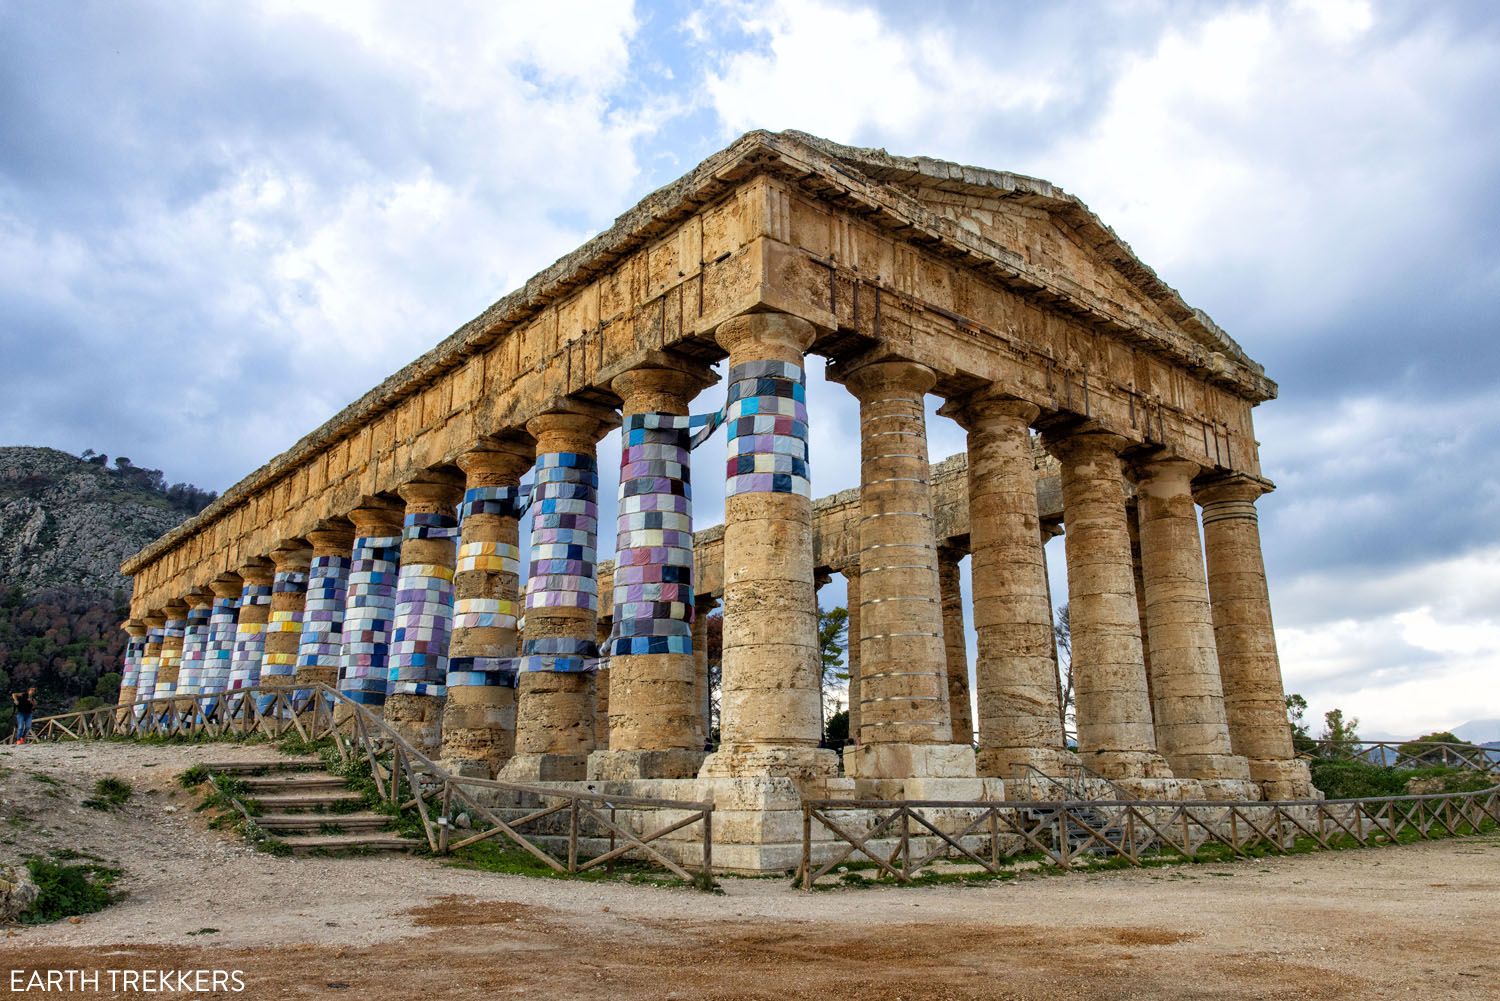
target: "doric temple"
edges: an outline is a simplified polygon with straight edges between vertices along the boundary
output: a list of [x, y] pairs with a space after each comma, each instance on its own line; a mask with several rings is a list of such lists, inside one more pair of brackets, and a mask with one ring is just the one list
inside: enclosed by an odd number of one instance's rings
[[[782, 864], [804, 796], [979, 800], [1037, 794], [1039, 776], [1088, 775], [1141, 798], [1290, 799], [1311, 795], [1306, 767], [1293, 758], [1257, 523], [1256, 500], [1272, 487], [1261, 474], [1251, 408], [1276, 394], [1261, 367], [1203, 313], [1189, 306], [1078, 200], [1043, 180], [835, 144], [800, 133], [751, 132], [654, 194], [123, 565], [134, 584], [122, 701], [321, 682], [379, 713], [411, 743], [454, 772], [520, 783], [566, 783], [715, 803], [723, 864], [750, 872]], [[815, 501], [808, 461], [808, 392], [852, 392], [860, 412], [861, 487]], [[848, 580], [851, 745], [824, 750], [816, 588], [834, 572]], [[1059, 533], [1065, 546], [1077, 735], [1065, 737], [1044, 546]], [[724, 525], [696, 530], [689, 492], [692, 447], [716, 434], [727, 439]], [[967, 455], [930, 466], [924, 414], [929, 392], [967, 433]], [[705, 613], [723, 605], [720, 740], [709, 747]], [[958, 560], [971, 557], [977, 727], [972, 727]], [[618, 490], [617, 551], [608, 563], [597, 550], [598, 490]], [[596, 443], [615, 427], [623, 434], [619, 475], [596, 464]], [[826, 357], [826, 385], [806, 385], [804, 355]], [[519, 548], [521, 518], [530, 519], [528, 553]]]

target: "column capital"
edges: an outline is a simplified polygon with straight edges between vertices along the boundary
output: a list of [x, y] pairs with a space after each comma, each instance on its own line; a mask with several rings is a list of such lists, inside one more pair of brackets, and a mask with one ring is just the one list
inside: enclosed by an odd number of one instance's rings
[[217, 598], [238, 598], [241, 594], [243, 586], [243, 580], [238, 574], [230, 573], [218, 576], [209, 585], [211, 591]]
[[143, 618], [131, 618], [124, 621], [120, 624], [120, 628], [133, 638], [139, 638], [144, 637], [147, 633], [147, 626]]
[[762, 360], [787, 361], [801, 358], [816, 336], [815, 328], [809, 322], [789, 314], [778, 312], [760, 312], [739, 315], [726, 320], [716, 328], [715, 337], [718, 344], [739, 362]]
[[970, 551], [969, 547], [939, 540], [937, 547], [937, 552], [940, 562], [950, 562], [956, 564], [969, 555]]
[[163, 611], [167, 620], [176, 620], [185, 619], [187, 614], [188, 606], [187, 602], [181, 598], [176, 598], [168, 601], [164, 606]]
[[862, 401], [868, 398], [882, 399], [892, 395], [925, 395], [936, 383], [936, 374], [928, 367], [919, 363], [902, 359], [885, 358], [860, 364], [851, 370], [841, 370], [836, 373], [836, 380], [843, 382], [850, 392]]
[[683, 364], [678, 366], [656, 365], [645, 366], [625, 371], [611, 378], [611, 389], [622, 398], [622, 412], [627, 414], [657, 412], [685, 415], [692, 400], [703, 391], [717, 382], [717, 376], [705, 365]]
[[592, 413], [581, 410], [563, 410], [540, 414], [529, 419], [526, 423], [526, 430], [537, 440], [536, 451], [540, 453], [567, 452], [592, 453], [603, 436], [608, 425], [605, 419]]
[[951, 418], [967, 431], [987, 430], [998, 425], [1007, 428], [1022, 424], [1029, 428], [1041, 414], [1040, 408], [1026, 401], [1010, 395], [991, 385], [960, 396], [950, 398], [938, 411], [939, 415]]
[[532, 441], [523, 439], [519, 436], [508, 436], [491, 442], [482, 442], [474, 448], [458, 456], [455, 463], [464, 472], [470, 486], [514, 483], [535, 464], [536, 444]]
[[313, 547], [312, 552], [313, 557], [338, 556], [348, 556], [351, 551], [355, 533], [353, 526], [348, 522], [340, 519], [320, 523], [318, 527], [308, 533], [307, 538]]
[[405, 501], [407, 512], [426, 513], [452, 513], [462, 499], [464, 487], [464, 477], [454, 473], [438, 470], [425, 470], [415, 479], [396, 488], [396, 493]]
[[165, 609], [149, 609], [142, 617], [148, 631], [160, 629], [164, 627], [167, 616]]
[[1160, 454], [1137, 460], [1132, 466], [1139, 493], [1150, 495], [1173, 496], [1191, 493], [1192, 479], [1203, 469], [1199, 464], [1191, 460], [1168, 454]]
[[272, 563], [277, 572], [306, 572], [309, 567], [313, 554], [307, 542], [302, 539], [289, 539], [282, 542], [271, 554]]
[[238, 573], [244, 582], [253, 585], [269, 585], [273, 582], [274, 572], [274, 566], [269, 559], [262, 557], [247, 563], [239, 569]]
[[205, 608], [210, 607], [215, 596], [212, 590], [207, 587], [197, 587], [188, 592], [185, 599], [190, 609]]
[[1253, 504], [1262, 496], [1274, 490], [1274, 485], [1268, 480], [1243, 473], [1231, 473], [1193, 484], [1194, 499], [1203, 507], [1228, 502]]
[[356, 536], [364, 537], [385, 537], [401, 533], [404, 509], [402, 504], [380, 497], [365, 497], [347, 516], [353, 525]]
[[1132, 444], [1129, 440], [1113, 432], [1091, 425], [1077, 425], [1067, 428], [1056, 428], [1044, 430], [1042, 437], [1043, 444], [1047, 451], [1060, 460], [1108, 457], [1118, 458], [1121, 453]]

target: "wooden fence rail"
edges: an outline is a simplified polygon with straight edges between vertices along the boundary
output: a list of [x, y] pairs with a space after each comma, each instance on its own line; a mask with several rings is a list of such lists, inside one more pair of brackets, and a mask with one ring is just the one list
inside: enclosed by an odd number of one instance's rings
[[[330, 686], [316, 684], [297, 688], [258, 686], [208, 695], [167, 697], [40, 718], [33, 722], [31, 739], [41, 741], [113, 738], [267, 736], [275, 740], [294, 733], [308, 743], [331, 737], [342, 762], [363, 762], [382, 802], [417, 812], [430, 850], [441, 855], [490, 839], [506, 839], [558, 873], [578, 873], [605, 866], [627, 855], [660, 866], [682, 879], [708, 885], [712, 880], [712, 803], [604, 795], [590, 792], [455, 776], [415, 748], [381, 718]], [[701, 824], [701, 864], [693, 872], [652, 843], [690, 829]], [[649, 831], [619, 820], [621, 810], [636, 819], [659, 813], [664, 816]], [[489, 825], [469, 833], [454, 826], [460, 812]], [[607, 847], [591, 857], [584, 851], [596, 842]], [[506, 819], [502, 814], [522, 810], [523, 815]]]

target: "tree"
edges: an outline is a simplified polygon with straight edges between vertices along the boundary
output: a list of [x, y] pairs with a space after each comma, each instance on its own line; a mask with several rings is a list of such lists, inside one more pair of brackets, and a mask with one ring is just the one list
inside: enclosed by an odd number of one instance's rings
[[[825, 693], [831, 688], [836, 690], [840, 681], [847, 682], [849, 677], [848, 672], [839, 670], [844, 667], [847, 648], [848, 609], [838, 606], [827, 610], [819, 609], [818, 634], [820, 653], [820, 706], [823, 719], [825, 746], [843, 746], [832, 744], [826, 705]], [[847, 741], [847, 713], [843, 737]]]
[[[1437, 731], [1400, 745], [1397, 750], [1397, 763], [1450, 764], [1457, 758], [1477, 761], [1484, 759], [1484, 750], [1477, 745], [1458, 737], [1450, 731]], [[1437, 747], [1436, 744], [1457, 745], [1453, 747]]]
[[1336, 757], [1353, 757], [1359, 740], [1358, 732], [1359, 720], [1355, 717], [1346, 717], [1341, 709], [1334, 708], [1324, 714], [1325, 728], [1320, 740], [1325, 741], [1325, 754]]
[[1059, 686], [1059, 704], [1060, 724], [1065, 733], [1067, 732], [1067, 720], [1074, 706], [1075, 696], [1074, 684], [1071, 667], [1071, 635], [1069, 605], [1065, 604], [1056, 609], [1053, 629], [1060, 675]]
[[1285, 696], [1285, 702], [1289, 727], [1291, 731], [1294, 750], [1300, 753], [1317, 754], [1317, 745], [1308, 732], [1305, 717], [1308, 706], [1307, 700], [1299, 694], [1293, 693]]

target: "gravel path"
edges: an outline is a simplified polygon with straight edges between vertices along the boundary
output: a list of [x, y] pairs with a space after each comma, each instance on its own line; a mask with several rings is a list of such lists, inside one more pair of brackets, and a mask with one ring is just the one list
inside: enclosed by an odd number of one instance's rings
[[[13, 965], [238, 967], [256, 987], [251, 997], [474, 997], [543, 992], [551, 998], [590, 997], [857, 998], [998, 997], [1384, 997], [1418, 988], [1447, 997], [1500, 997], [1500, 837], [1217, 865], [1022, 879], [975, 888], [877, 889], [801, 894], [784, 879], [726, 879], [722, 897], [683, 890], [499, 876], [400, 855], [339, 859], [268, 857], [207, 829], [174, 776], [194, 762], [277, 755], [267, 747], [153, 747], [93, 743], [8, 747], [0, 755], [0, 859], [66, 846], [125, 868], [128, 899], [79, 923], [11, 930], [6, 941]], [[106, 814], [78, 805], [102, 774], [126, 778], [137, 790], [123, 810]]]

